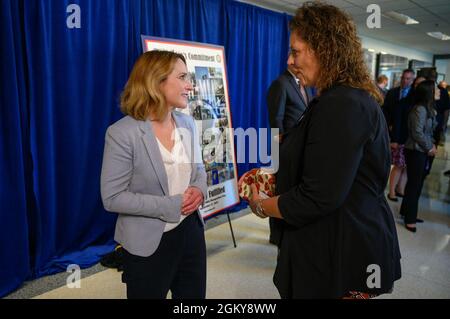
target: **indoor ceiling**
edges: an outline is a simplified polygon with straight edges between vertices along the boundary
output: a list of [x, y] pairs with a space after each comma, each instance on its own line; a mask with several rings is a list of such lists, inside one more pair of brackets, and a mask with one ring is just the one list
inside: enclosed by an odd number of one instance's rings
[[[439, 31], [450, 36], [450, 0], [328, 0], [324, 2], [337, 6], [351, 15], [357, 25], [359, 34], [365, 36], [418, 50], [435, 54], [450, 54], [450, 40], [445, 41], [436, 39], [427, 35], [427, 32], [434, 32]], [[370, 4], [379, 4], [382, 14], [391, 11], [395, 11], [399, 13], [404, 14], [420, 22], [419, 24], [406, 25], [384, 16], [381, 17], [381, 28], [377, 29], [369, 29], [366, 24], [367, 17], [372, 13], [367, 13], [367, 6]], [[295, 13], [295, 9], [308, 0], [241, 0], [241, 2], [245, 2], [276, 11], [283, 12], [293, 15]]]

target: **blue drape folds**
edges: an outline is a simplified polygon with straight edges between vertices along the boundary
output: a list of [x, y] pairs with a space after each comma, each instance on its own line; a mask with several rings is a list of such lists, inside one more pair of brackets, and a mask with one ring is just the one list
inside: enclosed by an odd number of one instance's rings
[[[2, 0], [0, 4], [0, 84], [0, 289], [0, 297], [16, 288], [25, 280], [65, 270], [67, 265], [73, 263], [85, 268], [97, 262], [102, 254], [111, 250], [114, 244], [112, 240], [116, 215], [104, 212], [100, 198], [99, 182], [106, 127], [121, 117], [118, 107], [119, 96], [135, 60], [142, 52], [140, 34], [216, 44], [225, 46], [233, 127], [268, 127], [265, 97], [268, 86], [284, 69], [287, 56], [288, 39], [287, 16], [229, 0]], [[81, 29], [68, 29], [66, 7], [74, 2], [81, 8]], [[247, 163], [238, 165], [238, 171], [242, 173], [258, 164]]]
[[27, 187], [26, 174], [30, 172], [29, 152], [27, 125], [26, 117], [27, 113], [25, 65], [23, 60], [24, 54], [20, 25], [16, 19], [12, 19], [12, 14], [20, 12], [19, 4], [13, 1], [9, 2], [2, 1], [0, 11], [0, 29], [2, 33], [0, 44], [0, 159], [0, 295], [17, 288], [30, 274], [29, 234], [28, 226], [27, 209]]

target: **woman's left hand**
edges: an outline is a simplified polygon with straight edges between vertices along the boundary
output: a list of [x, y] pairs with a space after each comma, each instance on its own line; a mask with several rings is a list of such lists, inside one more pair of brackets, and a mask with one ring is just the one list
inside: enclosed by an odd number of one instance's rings
[[182, 215], [188, 215], [192, 213], [197, 210], [199, 206], [203, 203], [203, 195], [201, 191], [196, 187], [191, 186], [186, 189], [185, 194], [187, 195], [187, 199], [183, 202], [181, 211]]

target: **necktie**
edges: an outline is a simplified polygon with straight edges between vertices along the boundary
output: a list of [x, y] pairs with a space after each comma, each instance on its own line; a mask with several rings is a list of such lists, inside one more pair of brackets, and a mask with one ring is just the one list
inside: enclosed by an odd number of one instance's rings
[[408, 92], [406, 88], [405, 88], [401, 90], [401, 98], [405, 98], [407, 96], [407, 92]]
[[301, 84], [299, 81], [298, 86], [299, 84], [300, 91], [304, 100], [307, 105], [309, 101], [308, 100], [308, 99], [305, 89]]

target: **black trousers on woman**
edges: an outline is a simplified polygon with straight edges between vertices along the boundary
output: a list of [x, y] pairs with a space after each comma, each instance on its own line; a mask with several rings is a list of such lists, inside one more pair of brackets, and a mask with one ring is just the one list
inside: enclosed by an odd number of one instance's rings
[[150, 257], [135, 256], [124, 250], [124, 272], [122, 278], [127, 287], [127, 299], [165, 299], [170, 289], [173, 299], [204, 299], [206, 294], [206, 250], [203, 226], [196, 211], [183, 220], [181, 224], [174, 229], [164, 233], [158, 248]]
[[400, 213], [405, 219], [405, 224], [414, 224], [416, 223], [418, 208], [418, 204], [421, 193], [426, 172], [425, 169], [428, 157], [426, 153], [413, 150], [405, 149], [406, 164], [407, 176], [408, 180], [405, 189], [405, 194], [401, 206]]

